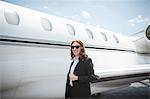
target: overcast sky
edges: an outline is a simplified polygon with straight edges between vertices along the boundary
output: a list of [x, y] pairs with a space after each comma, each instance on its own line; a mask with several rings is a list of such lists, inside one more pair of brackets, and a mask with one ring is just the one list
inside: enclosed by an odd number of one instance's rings
[[5, 1], [19, 5], [25, 7], [44, 12], [49, 14], [58, 16], [69, 19], [87, 24], [98, 27], [110, 30], [111, 31], [121, 33], [129, 36], [145, 28], [150, 22], [150, 0], [2, 0]]

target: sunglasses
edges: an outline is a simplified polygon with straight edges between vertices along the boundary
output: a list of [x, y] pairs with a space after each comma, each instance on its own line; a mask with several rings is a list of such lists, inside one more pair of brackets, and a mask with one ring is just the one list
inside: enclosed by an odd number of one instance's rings
[[80, 46], [71, 46], [71, 49], [75, 49], [74, 48], [78, 49]]

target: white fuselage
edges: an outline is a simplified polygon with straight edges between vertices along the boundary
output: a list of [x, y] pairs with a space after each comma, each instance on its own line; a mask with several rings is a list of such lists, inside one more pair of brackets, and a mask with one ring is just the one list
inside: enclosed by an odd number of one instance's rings
[[[145, 53], [137, 53], [136, 50], [137, 50], [134, 44], [130, 38], [120, 34], [116, 34], [112, 32], [106, 30], [94, 28], [94, 27], [64, 19], [42, 13], [10, 4], [0, 1], [0, 56], [0, 93], [3, 99], [9, 98], [16, 99], [26, 98], [24, 99], [39, 98], [63, 98], [65, 94], [65, 89], [66, 79], [70, 64], [70, 42], [75, 39], [81, 39], [86, 45], [86, 52], [93, 62], [95, 72], [100, 78], [105, 79], [99, 82], [91, 84], [92, 93], [96, 93], [104, 91], [129, 85], [133, 82], [140, 81], [149, 77], [144, 74], [150, 73], [150, 54], [148, 49], [144, 50], [141, 49], [140, 51]], [[47, 23], [44, 23], [44, 30], [41, 24], [41, 18], [46, 18], [52, 21], [52, 31], [48, 30]], [[70, 35], [67, 29], [66, 24], [70, 24], [74, 26], [76, 30], [76, 35]], [[89, 27], [93, 32], [94, 39], [89, 38], [84, 29]], [[103, 32], [106, 33], [108, 41], [103, 40], [99, 32]], [[112, 35], [116, 35], [119, 39], [119, 42], [116, 42]], [[46, 20], [43, 21], [46, 22]]]

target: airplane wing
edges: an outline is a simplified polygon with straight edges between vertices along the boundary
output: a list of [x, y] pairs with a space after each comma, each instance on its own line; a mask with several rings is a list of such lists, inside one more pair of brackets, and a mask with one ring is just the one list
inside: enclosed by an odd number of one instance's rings
[[[133, 66], [135, 67], [132, 66], [132, 68], [128, 68], [114, 69], [106, 69], [108, 70], [104, 69], [105, 70], [99, 69], [100, 70], [96, 69], [95, 70], [95, 74], [99, 76], [99, 80], [98, 78], [97, 82], [101, 82], [115, 80], [125, 79], [129, 79], [130, 77], [131, 81], [132, 82], [136, 82], [140, 81], [144, 79], [150, 78], [150, 65], [148, 64], [144, 65]], [[140, 78], [138, 79], [132, 80], [134, 79], [135, 78]], [[131, 79], [132, 77], [133, 79]]]
[[[92, 85], [91, 83], [92, 92], [94, 93], [98, 93], [102, 91], [102, 88], [104, 92], [105, 91], [112, 89], [128, 86], [133, 83], [135, 82], [139, 82], [146, 79], [150, 79], [150, 64], [148, 63], [142, 64], [139, 59], [139, 64], [136, 65], [120, 66], [122, 68], [95, 68], [95, 73], [98, 77], [98, 78]], [[144, 33], [145, 35], [141, 37], [137, 37], [133, 39], [134, 38], [130, 39], [134, 42], [137, 54], [137, 55], [142, 56], [147, 55], [145, 56], [150, 56], [150, 24], [146, 29]], [[138, 61], [137, 59], [136, 61]], [[145, 58], [146, 60], [146, 57]]]

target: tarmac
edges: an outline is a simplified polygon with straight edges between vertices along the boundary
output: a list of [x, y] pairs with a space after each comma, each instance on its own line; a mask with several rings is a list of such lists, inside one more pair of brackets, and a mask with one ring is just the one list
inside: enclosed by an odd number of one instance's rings
[[149, 84], [148, 81], [144, 81], [148, 83], [147, 84], [148, 85], [146, 85], [139, 83], [134, 83], [128, 87], [114, 90], [109, 91], [100, 93], [100, 94], [96, 96], [92, 96], [92, 98], [90, 99], [150, 99], [150, 82]]

